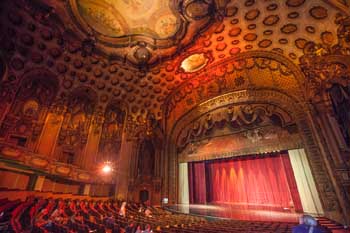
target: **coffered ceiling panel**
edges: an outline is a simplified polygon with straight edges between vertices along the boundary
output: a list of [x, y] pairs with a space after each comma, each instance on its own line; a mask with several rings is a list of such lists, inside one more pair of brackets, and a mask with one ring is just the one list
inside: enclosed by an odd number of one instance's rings
[[[4, 0], [9, 4], [2, 4], [2, 8], [10, 14], [1, 14], [1, 41], [4, 49], [10, 54], [9, 61], [10, 70], [9, 79], [19, 79], [29, 70], [35, 68], [49, 69], [59, 77], [61, 88], [59, 98], [66, 96], [75, 88], [87, 85], [96, 91], [100, 109], [112, 100], [123, 101], [127, 105], [132, 116], [139, 120], [148, 114], [154, 114], [158, 119], [162, 117], [165, 101], [175, 95], [179, 88], [186, 88], [186, 92], [197, 92], [201, 85], [186, 85], [200, 77], [223, 77], [228, 74], [237, 75], [231, 79], [238, 84], [244, 82], [244, 77], [249, 77], [255, 85], [276, 85], [287, 91], [298, 88], [298, 84], [291, 79], [284, 67], [274, 67], [275, 62], [270, 62], [269, 69], [263, 69], [268, 59], [259, 61], [254, 57], [254, 69], [248, 72], [240, 68], [239, 55], [258, 51], [263, 51], [283, 56], [287, 60], [298, 66], [301, 57], [312, 49], [314, 53], [322, 54], [342, 43], [339, 37], [340, 23], [347, 15], [346, 3], [339, 1], [303, 0], [241, 0], [213, 1], [207, 0], [189, 1], [95, 0], [67, 0], [63, 1], [49, 0], [25, 1], [14, 1]], [[259, 76], [269, 76], [265, 73], [271, 73], [271, 79], [259, 79]], [[283, 74], [278, 74], [277, 69]]]

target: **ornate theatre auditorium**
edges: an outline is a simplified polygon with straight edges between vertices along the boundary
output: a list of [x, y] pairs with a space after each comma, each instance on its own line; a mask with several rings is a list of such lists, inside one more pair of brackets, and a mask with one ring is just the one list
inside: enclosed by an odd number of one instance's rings
[[[132, 218], [136, 224], [150, 224], [154, 232], [247, 232], [248, 227], [257, 224], [250, 232], [290, 232], [301, 214], [307, 213], [317, 217], [320, 225], [337, 228], [350, 224], [350, 1], [343, 0], [0, 0], [0, 224], [11, 232], [27, 232], [31, 229], [44, 232], [36, 222], [35, 218], [42, 208], [50, 212], [50, 202], [73, 209], [77, 208], [117, 215], [116, 224], [123, 230]], [[137, 212], [138, 203], [144, 203], [153, 211], [153, 220]], [[74, 232], [70, 225], [55, 223], [60, 232]], [[119, 217], [120, 201], [127, 201], [126, 216]], [[218, 222], [206, 220], [208, 215], [215, 216]], [[91, 205], [81, 206], [84, 201]]]

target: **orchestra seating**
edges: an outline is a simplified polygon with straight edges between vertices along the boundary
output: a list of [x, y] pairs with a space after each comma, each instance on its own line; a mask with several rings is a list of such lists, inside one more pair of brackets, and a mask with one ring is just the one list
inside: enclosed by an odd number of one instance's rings
[[[291, 228], [297, 224], [278, 222], [257, 222], [207, 218], [170, 212], [159, 207], [152, 206], [148, 207], [151, 211], [150, 217], [145, 215], [145, 206], [135, 203], [128, 203], [126, 206], [126, 216], [119, 215], [119, 208], [122, 202], [104, 199], [96, 199], [89, 197], [83, 199], [75, 198], [66, 199], [51, 197], [47, 198], [40, 196], [27, 196], [25, 200], [6, 198], [0, 198], [0, 232], [33, 232], [44, 233], [49, 232], [70, 233], [74, 232], [81, 233], [85, 233], [93, 232], [100, 233], [109, 232], [113, 233], [122, 232], [133, 222], [135, 229], [139, 224], [143, 230], [148, 223], [154, 232], [161, 232], [170, 233], [185, 232], [190, 233], [199, 232], [208, 233], [225, 232], [230, 233], [241, 232], [278, 233], [291, 232]], [[63, 210], [61, 217], [59, 221], [51, 216], [57, 208]], [[114, 221], [108, 221], [108, 217]], [[0, 192], [8, 194], [10, 192]]]

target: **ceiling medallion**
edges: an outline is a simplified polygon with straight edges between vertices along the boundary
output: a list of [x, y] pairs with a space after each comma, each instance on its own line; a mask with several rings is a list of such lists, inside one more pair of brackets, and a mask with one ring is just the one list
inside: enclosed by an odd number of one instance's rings
[[209, 59], [207, 54], [203, 53], [195, 53], [185, 58], [181, 63], [180, 68], [184, 71], [188, 73], [196, 72], [200, 70], [205, 67], [208, 63], [210, 59]]
[[131, 63], [138, 66], [151, 66], [178, 52], [178, 48], [182, 48], [193, 41], [198, 32], [206, 29], [213, 20], [215, 14], [216, 4], [215, 0], [147, 0], [69, 0], [69, 11], [75, 23], [74, 27], [82, 32], [89, 38], [96, 42], [96, 49], [109, 57], [109, 59], [117, 59]]

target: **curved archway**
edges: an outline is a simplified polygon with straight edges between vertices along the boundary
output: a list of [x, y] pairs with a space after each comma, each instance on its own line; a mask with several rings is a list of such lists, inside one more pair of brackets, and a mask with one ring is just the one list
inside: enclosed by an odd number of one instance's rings
[[36, 142], [42, 131], [47, 114], [49, 108], [57, 94], [59, 86], [59, 83], [55, 75], [51, 72], [45, 69], [34, 69], [25, 73], [22, 78], [11, 106], [2, 125], [1, 133], [0, 134], [8, 140], [14, 142], [18, 145], [28, 147], [33, 149]]
[[[24, 74], [21, 80], [19, 89], [16, 97], [19, 98], [31, 98], [29, 97], [35, 98], [43, 104], [49, 107], [54, 100], [58, 92], [59, 86], [59, 82], [56, 76], [51, 71], [44, 69], [33, 69]], [[33, 93], [32, 89], [35, 89]]]
[[251, 89], [266, 89], [275, 90], [279, 92], [284, 93], [299, 102], [305, 102], [305, 90], [303, 86], [305, 79], [299, 68], [292, 62], [281, 54], [264, 51], [253, 51], [239, 54], [229, 58], [218, 64], [213, 64], [199, 74], [184, 82], [168, 96], [165, 102], [164, 118], [167, 118], [166, 127], [167, 133], [172, 128], [174, 123], [185, 114], [193, 108], [214, 97], [235, 91], [241, 91]]
[[[164, 171], [168, 170], [168, 176], [164, 178], [163, 196], [168, 197], [174, 203], [178, 201], [178, 176], [179, 154], [177, 144], [182, 129], [191, 124], [198, 118], [214, 110], [231, 105], [242, 105], [271, 104], [281, 109], [290, 115], [297, 130], [300, 141], [299, 147], [303, 147], [307, 154], [324, 210], [330, 216], [341, 214], [337, 195], [332, 180], [328, 174], [326, 162], [320, 159], [321, 150], [318, 146], [319, 136], [311, 119], [311, 108], [306, 100], [305, 90], [303, 85], [305, 78], [297, 66], [281, 55], [275, 53], [255, 51], [256, 52], [241, 54], [239, 58], [233, 58], [215, 66], [212, 72], [208, 69], [207, 73], [193, 78], [176, 90], [172, 94], [167, 100], [168, 106], [164, 113], [167, 120], [165, 126], [168, 134]], [[245, 66], [237, 66], [243, 58]], [[201, 97], [198, 90], [204, 90]], [[214, 74], [218, 70], [224, 70], [223, 72]], [[188, 83], [192, 84], [190, 89]], [[223, 88], [225, 82], [227, 87]], [[219, 83], [218, 79], [222, 79]], [[324, 187], [332, 189], [328, 190]]]

